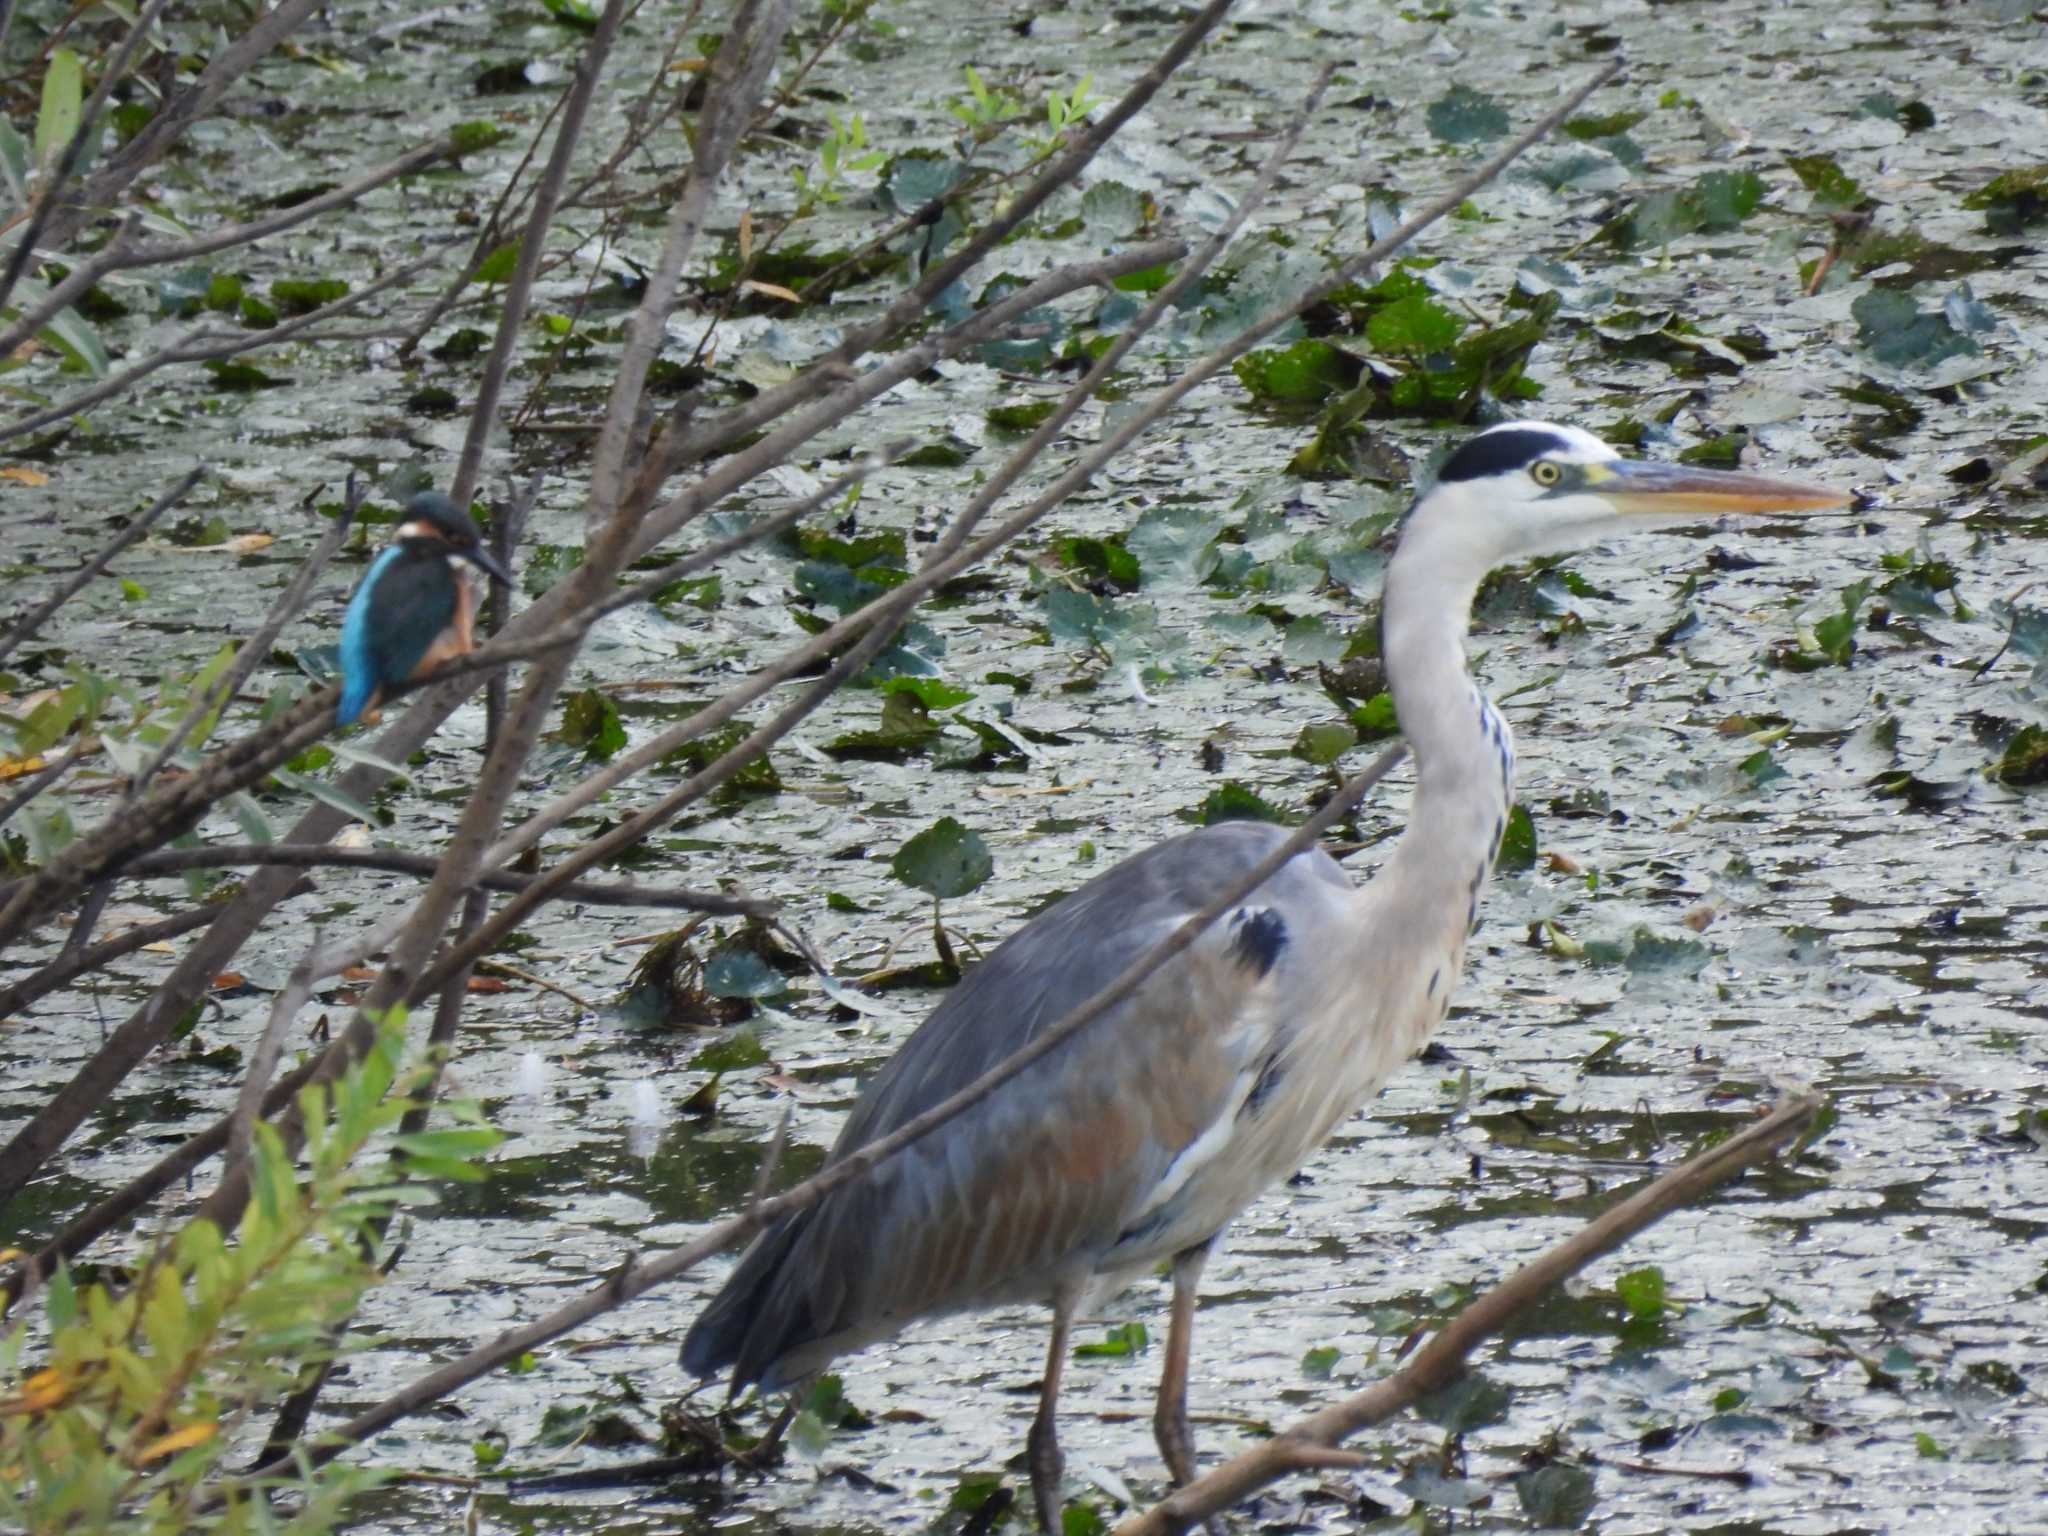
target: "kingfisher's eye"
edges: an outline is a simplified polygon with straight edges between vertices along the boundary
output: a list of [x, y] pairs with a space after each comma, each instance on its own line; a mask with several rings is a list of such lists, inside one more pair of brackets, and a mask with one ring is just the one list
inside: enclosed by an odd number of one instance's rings
[[1548, 460], [1539, 460], [1531, 466], [1529, 473], [1534, 481], [1541, 486], [1550, 487], [1559, 483], [1564, 475], [1560, 465]]

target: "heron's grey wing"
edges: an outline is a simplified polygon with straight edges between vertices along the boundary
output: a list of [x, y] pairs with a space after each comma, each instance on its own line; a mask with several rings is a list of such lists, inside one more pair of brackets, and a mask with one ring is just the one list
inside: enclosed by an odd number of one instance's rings
[[[982, 1102], [854, 1184], [763, 1235], [685, 1341], [685, 1362], [705, 1373], [732, 1362], [739, 1380], [781, 1376], [776, 1368], [818, 1341], [880, 1337], [920, 1314], [1047, 1292], [1063, 1277], [1089, 1274], [1140, 1223], [1155, 1221], [1193, 1161], [1216, 1152], [1214, 1131], [1247, 1095], [1302, 982], [1297, 957], [1304, 934], [1321, 928], [1351, 889], [1341, 871], [1320, 852], [1297, 857], [1123, 1003]], [[964, 979], [869, 1083], [832, 1153], [835, 1160], [893, 1130], [1001, 1062], [1089, 997], [1270, 852], [1284, 831], [1235, 822], [1177, 838], [1122, 863], [1032, 920]]]

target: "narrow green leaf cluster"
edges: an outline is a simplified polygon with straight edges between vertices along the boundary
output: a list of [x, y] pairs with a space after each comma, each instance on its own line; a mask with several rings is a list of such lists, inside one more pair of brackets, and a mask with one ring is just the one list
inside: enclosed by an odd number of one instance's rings
[[[0, 1344], [0, 1528], [130, 1533], [324, 1532], [335, 1527], [347, 1501], [378, 1476], [339, 1462], [262, 1485], [234, 1470], [253, 1461], [271, 1409], [297, 1385], [303, 1371], [334, 1358], [338, 1331], [379, 1276], [385, 1226], [401, 1205], [433, 1197], [417, 1178], [477, 1180], [477, 1159], [500, 1139], [471, 1109], [456, 1109], [457, 1125], [410, 1135], [392, 1135], [425, 1079], [424, 1066], [402, 1070], [404, 1015], [394, 1009], [368, 1057], [327, 1089], [309, 1085], [299, 1097], [307, 1141], [296, 1163], [271, 1125], [258, 1120], [249, 1145], [250, 1199], [231, 1237], [207, 1219], [194, 1219], [123, 1277], [83, 1285], [61, 1268], [41, 1294], [41, 1311], [20, 1318]], [[388, 1143], [397, 1155], [382, 1166], [361, 1167], [372, 1142]]]

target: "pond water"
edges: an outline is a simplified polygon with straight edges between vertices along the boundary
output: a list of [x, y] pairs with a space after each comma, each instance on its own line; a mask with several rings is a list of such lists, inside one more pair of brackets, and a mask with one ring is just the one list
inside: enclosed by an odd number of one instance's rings
[[[1247, 6], [1090, 174], [1145, 194], [1169, 226], [1241, 193], [1321, 61], [1347, 64], [1237, 262], [1248, 291], [1364, 243], [1371, 197], [1420, 205], [1480, 152], [1431, 135], [1426, 108], [1462, 84], [1526, 122], [1620, 47], [1631, 69], [1586, 110], [1644, 114], [1610, 133], [1549, 145], [1420, 243], [1432, 292], [1478, 325], [1500, 320], [1526, 261], [1564, 304], [1530, 366], [1532, 414], [1607, 431], [1636, 422], [1653, 456], [1745, 430], [1751, 464], [1866, 492], [1857, 513], [1617, 545], [1483, 601], [1472, 661], [1516, 731], [1539, 857], [1495, 886], [1441, 1045], [1234, 1226], [1204, 1283], [1190, 1399], [1210, 1457], [1389, 1367], [1405, 1338], [1794, 1083], [1825, 1091], [1839, 1118], [1811, 1151], [1664, 1222], [1480, 1354], [1507, 1401], [1429, 1498], [1466, 1530], [1529, 1528], [1509, 1477], [1553, 1437], [1590, 1469], [1601, 1532], [2007, 1532], [2038, 1527], [2048, 1456], [2048, 1165], [2027, 1128], [2048, 1101], [2048, 850], [2037, 796], [1989, 775], [2013, 729], [2045, 723], [2037, 656], [1998, 606], [2048, 576], [2041, 490], [2011, 463], [2043, 429], [2041, 226], [2000, 233], [1963, 200], [2004, 169], [2048, 160], [2048, 31], [2016, 5], [1585, 5], [1408, 11], [1333, 3]], [[1286, 476], [1310, 425], [1256, 408], [1228, 374], [1206, 386], [985, 581], [921, 614], [974, 715], [1024, 733], [1031, 752], [990, 769], [832, 756], [828, 743], [876, 723], [878, 696], [848, 691], [773, 754], [784, 791], [704, 810], [654, 840], [636, 874], [775, 896], [845, 977], [931, 955], [929, 903], [887, 870], [905, 837], [950, 814], [987, 840], [996, 876], [944, 910], [951, 929], [985, 950], [1051, 897], [1172, 832], [1228, 777], [1297, 815], [1325, 775], [1291, 751], [1304, 728], [1338, 715], [1316, 669], [1341, 655], [1373, 587], [1371, 533], [1407, 487]], [[784, 1183], [817, 1167], [859, 1085], [938, 996], [904, 989], [850, 1023], [807, 983], [747, 1025], [769, 1060], [725, 1073], [714, 1118], [683, 1115], [720, 1033], [660, 1031], [528, 986], [476, 998], [452, 1079], [509, 1133], [489, 1184], [421, 1217], [325, 1410], [357, 1412], [434, 1362], [554, 1307], [640, 1246], [680, 1243], [746, 1200], [776, 1122], [794, 1107]], [[290, 505], [343, 468], [447, 463], [461, 430], [404, 404], [457, 369], [335, 349], [277, 359], [283, 387], [235, 396], [183, 375], [95, 415], [90, 445], [58, 454], [65, 505], [125, 508], [202, 455], [219, 467], [192, 509], [279, 540], [234, 566], [232, 612], [218, 601], [227, 554], [152, 545], [120, 564], [152, 599], [73, 606], [62, 644], [186, 666], [244, 628], [314, 536]], [[940, 1518], [964, 1478], [1016, 1469], [1042, 1360], [1043, 1314], [1023, 1309], [933, 1323], [841, 1363], [846, 1398], [871, 1422], [807, 1445], [772, 1475], [570, 1495], [483, 1493], [479, 1531], [913, 1530]], [[884, 148], [945, 147], [963, 64], [1027, 97], [1087, 73], [1111, 96], [1164, 46], [1180, 11], [904, 4], [879, 10], [894, 29], [819, 65], [804, 116], [842, 99]], [[606, 1404], [643, 1431], [687, 1387], [675, 1347], [730, 1261], [720, 1261], [372, 1442], [369, 1459], [409, 1473], [469, 1474], [494, 1436], [522, 1476], [651, 1455], [649, 1446], [544, 1445], [548, 1410]], [[364, 147], [467, 115], [474, 60], [569, 59], [575, 40], [535, 11], [438, 11], [364, 69], [279, 83], [300, 119], [223, 123], [210, 149], [281, 186], [358, 163]], [[791, 558], [759, 552], [729, 563], [714, 608], [621, 614], [587, 648], [574, 686], [614, 688], [630, 735], [646, 734], [793, 641]], [[965, 463], [877, 472], [853, 512], [860, 533], [931, 531], [1007, 451], [987, 408], [1052, 396], [1057, 380], [968, 360], [909, 383], [744, 507], [770, 510], [881, 436], [959, 437]], [[177, 1053], [138, 1070], [8, 1220], [38, 1234], [223, 1110], [235, 1077]], [[1149, 1350], [1073, 1361], [1063, 1393], [1070, 1476], [1102, 1506], [1161, 1487], [1149, 1423], [1167, 1287], [1147, 1280], [1079, 1330], [1146, 1323]], [[1167, 528], [1236, 529], [1234, 582], [1151, 562], [1103, 656], [1065, 638], [1046, 602], [1055, 539]], [[24, 1117], [170, 965], [148, 955], [0, 1033], [0, 1123]], [[1255, 1509], [1261, 1526], [1348, 1529], [1403, 1513], [1444, 1432], [1410, 1416], [1360, 1440], [1378, 1471], [1280, 1485]], [[198, 1036], [248, 1048], [308, 931], [374, 916], [405, 891], [396, 879], [324, 876], [243, 959]], [[583, 999], [612, 1002], [661, 917], [569, 906], [533, 924], [515, 963]], [[488, 181], [436, 179], [272, 260], [351, 272], [425, 237]], [[1746, 170], [1767, 196], [1729, 224], [1623, 250], [1597, 233], [1635, 198]], [[1859, 185], [1897, 254], [1802, 292], [1835, 227], [1789, 161], [1825, 154]], [[437, 736], [383, 838], [425, 849], [454, 823], [482, 727], [473, 707]], [[865, 310], [880, 287], [785, 320], [727, 325], [719, 350], [774, 370]], [[472, 1494], [432, 1481], [391, 1486], [366, 1505], [360, 1530], [449, 1530]], [[580, 538], [578, 461], [513, 436], [497, 468], [552, 463], [533, 539]], [[101, 536], [99, 520], [43, 521], [9, 488], [10, 557], [62, 569]], [[1969, 345], [1920, 363], [1855, 308], [1871, 292], [1908, 295]], [[1360, 812], [1348, 868], [1365, 879], [1406, 813], [1406, 769]], [[984, 271], [1029, 274], [1107, 242], [1053, 231], [1079, 196]], [[1127, 382], [1133, 400], [1215, 339], [1191, 321], [1145, 344]], [[789, 147], [750, 155], [731, 206], [787, 207]], [[1664, 1316], [1629, 1321], [1614, 1282], [1644, 1265], [1663, 1271]], [[627, 786], [551, 845], [573, 847], [674, 780]], [[819, 224], [821, 246], [851, 243], [884, 216], [852, 199]], [[1865, 580], [1846, 665], [1828, 657], [1821, 627]], [[351, 565], [287, 642], [331, 638]], [[605, 382], [602, 347], [555, 378], [558, 403]], [[539, 763], [531, 796], [572, 783], [581, 754], [561, 746]], [[1422, 463], [1446, 434], [1409, 421], [1386, 439]], [[580, 262], [547, 290], [565, 304], [592, 276]], [[704, 320], [680, 317], [674, 355], [686, 358]], [[1082, 414], [1076, 444], [1128, 404]]]

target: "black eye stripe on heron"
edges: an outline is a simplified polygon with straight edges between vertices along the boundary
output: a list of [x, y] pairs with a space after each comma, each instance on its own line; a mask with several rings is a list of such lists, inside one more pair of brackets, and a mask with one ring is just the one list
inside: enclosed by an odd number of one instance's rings
[[1438, 482], [1460, 482], [1481, 479], [1507, 471], [1524, 468], [1545, 455], [1572, 453], [1574, 444], [1565, 435], [1542, 427], [1514, 427], [1495, 429], [1468, 440], [1444, 462], [1437, 475]]
[[[1059, 1531], [1061, 1466], [1054, 1412], [1074, 1316], [1133, 1278], [1169, 1264], [1173, 1299], [1154, 1432], [1173, 1480], [1184, 1484], [1196, 1471], [1186, 1412], [1186, 1374], [1197, 1286], [1212, 1243], [1245, 1205], [1294, 1171], [1419, 1048], [1447, 1010], [1512, 798], [1512, 736], [1469, 676], [1462, 645], [1477, 586], [1495, 565], [1720, 513], [1844, 506], [1848, 498], [1790, 482], [1626, 460], [1580, 429], [1516, 422], [1467, 440], [1408, 518], [1382, 584], [1382, 657], [1418, 777], [1408, 823], [1391, 854], [1362, 889], [1320, 849], [1299, 853], [1122, 1001], [921, 1141], [761, 1233], [687, 1334], [681, 1359], [700, 1376], [729, 1370], [734, 1386], [791, 1389], [839, 1355], [895, 1333], [915, 1318], [1027, 1300], [1050, 1301], [1055, 1318], [1028, 1455], [1040, 1524]], [[1288, 834], [1272, 825], [1234, 821], [1172, 838], [1128, 859], [1033, 918], [964, 978], [865, 1087], [831, 1154], [835, 1162], [891, 1133], [1017, 1053], [1261, 863]], [[1537, 477], [1528, 466], [1554, 457], [1569, 474]]]

